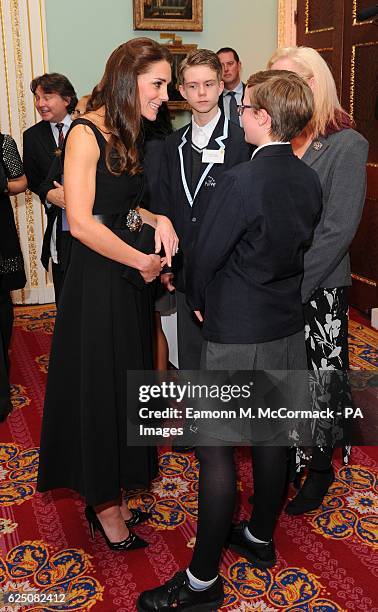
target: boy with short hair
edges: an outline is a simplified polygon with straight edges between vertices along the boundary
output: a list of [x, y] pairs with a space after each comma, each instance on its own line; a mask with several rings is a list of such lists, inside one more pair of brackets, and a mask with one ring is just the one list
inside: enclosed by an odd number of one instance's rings
[[[321, 187], [316, 173], [293, 154], [290, 140], [300, 133], [311, 118], [313, 110], [313, 98], [309, 85], [295, 74], [285, 71], [266, 71], [252, 76], [249, 80], [241, 109], [246, 139], [257, 146], [251, 161], [232, 169], [223, 176], [216, 199], [212, 198], [188, 264], [187, 291], [188, 300], [200, 319], [204, 316], [204, 365], [206, 370], [307, 370], [301, 291], [304, 252], [310, 244], [321, 208]], [[207, 433], [209, 442], [219, 434], [218, 445], [196, 447], [200, 468], [197, 538], [190, 567], [160, 587], [143, 593], [138, 600], [138, 611], [148, 612], [176, 607], [181, 610], [213, 610], [221, 607], [224, 599], [222, 580], [218, 573], [221, 552], [230, 529], [236, 494], [236, 481], [231, 434], [221, 428], [216, 432], [213, 421], [199, 433]], [[273, 534], [284, 492], [287, 474], [287, 447], [274, 445], [274, 438], [265, 441], [270, 446], [253, 446], [254, 505], [250, 520], [233, 527], [228, 540], [228, 546], [260, 569], [272, 567], [276, 562]]]
[[243, 129], [231, 123], [222, 115], [218, 106], [219, 96], [223, 90], [222, 67], [216, 54], [210, 50], [199, 49], [190, 53], [182, 62], [179, 69], [180, 92], [190, 105], [192, 112], [191, 122], [168, 137], [165, 143], [165, 154], [162, 162], [160, 195], [157, 207], [159, 212], [168, 216], [171, 220], [180, 239], [180, 249], [174, 260], [172, 272], [162, 276], [162, 280], [169, 290], [176, 289], [177, 307], [178, 347], [179, 365], [180, 369], [194, 370], [199, 368], [202, 344], [201, 327], [186, 304], [185, 289], [186, 259], [201, 225], [211, 196], [217, 195], [219, 182], [224, 172], [235, 165], [250, 159], [252, 151], [245, 141]]

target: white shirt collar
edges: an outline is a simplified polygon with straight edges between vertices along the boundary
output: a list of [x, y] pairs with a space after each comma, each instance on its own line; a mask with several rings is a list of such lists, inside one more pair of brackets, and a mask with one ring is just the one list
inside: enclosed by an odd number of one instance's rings
[[[62, 120], [60, 123], [62, 123], [65, 128], [69, 128], [72, 122], [72, 119], [70, 114], [66, 114], [66, 115]], [[57, 123], [59, 123], [60, 122], [53, 121], [55, 122], [50, 122], [51, 127], [54, 128], [55, 128]]]
[[227, 96], [228, 95], [230, 91], [232, 91], [236, 92], [236, 94], [242, 95], [243, 93], [243, 84], [241, 80], [238, 85], [232, 90], [229, 90], [225, 88], [223, 91], [223, 96]]
[[204, 126], [199, 126], [195, 121], [192, 115], [192, 141], [194, 145], [201, 149], [205, 148], [208, 144], [215, 128], [221, 116], [221, 112], [219, 108], [216, 116], [211, 120]]
[[255, 149], [252, 155], [251, 159], [253, 159], [257, 153], [259, 151], [263, 148], [268, 146], [275, 145], [290, 145], [290, 142], [283, 142], [274, 141], [266, 143], [262, 145], [261, 145]]
[[[62, 119], [61, 123], [63, 123], [63, 133], [65, 137], [67, 133], [72, 122], [72, 119], [70, 114], [68, 114]], [[59, 132], [57, 127], [56, 126], [58, 122], [50, 122], [50, 126], [56, 143], [58, 146], [58, 140]]]

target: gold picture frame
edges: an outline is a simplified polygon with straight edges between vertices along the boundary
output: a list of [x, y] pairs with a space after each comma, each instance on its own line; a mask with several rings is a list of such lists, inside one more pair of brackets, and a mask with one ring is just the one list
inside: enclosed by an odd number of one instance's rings
[[186, 56], [190, 52], [198, 48], [196, 44], [166, 44], [167, 48], [169, 49], [173, 59], [172, 66], [172, 79], [168, 88], [169, 100], [167, 104], [170, 111], [179, 111], [190, 110], [190, 107], [186, 101], [181, 95], [178, 89], [178, 71], [180, 63]]
[[134, 30], [152, 30], [203, 31], [203, 0], [133, 0]]

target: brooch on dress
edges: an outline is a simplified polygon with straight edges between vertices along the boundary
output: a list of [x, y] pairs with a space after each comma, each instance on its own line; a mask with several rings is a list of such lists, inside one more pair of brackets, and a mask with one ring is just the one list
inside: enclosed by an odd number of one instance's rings
[[323, 145], [320, 141], [316, 140], [313, 144], [312, 146], [314, 150], [319, 151], [323, 146]]
[[126, 220], [126, 225], [129, 230], [133, 232], [138, 231], [139, 231], [143, 223], [142, 217], [136, 209], [130, 209], [127, 215]]

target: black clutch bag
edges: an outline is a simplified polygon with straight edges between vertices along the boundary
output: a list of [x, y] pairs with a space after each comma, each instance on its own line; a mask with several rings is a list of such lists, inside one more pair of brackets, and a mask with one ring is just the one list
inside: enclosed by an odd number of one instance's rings
[[[146, 254], [154, 254], [155, 250], [155, 229], [151, 226], [147, 224], [143, 224], [139, 231], [130, 232], [130, 238], [128, 238], [127, 243], [134, 248]], [[122, 274], [123, 278], [134, 285], [137, 289], [142, 290], [146, 285], [145, 281], [138, 270], [128, 266], [124, 266]]]

